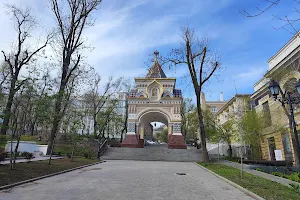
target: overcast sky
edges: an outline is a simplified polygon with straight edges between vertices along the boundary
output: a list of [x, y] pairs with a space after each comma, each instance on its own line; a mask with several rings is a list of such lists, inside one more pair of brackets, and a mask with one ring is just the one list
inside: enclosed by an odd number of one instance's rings
[[[251, 12], [255, 12], [255, 7], [260, 6], [264, 8], [265, 4], [263, 0], [103, 0], [101, 8], [92, 15], [96, 20], [95, 25], [85, 31], [85, 36], [94, 50], [88, 54], [87, 62], [93, 66], [102, 77], [116, 76], [123, 76], [131, 78], [144, 76], [149, 66], [149, 55], [158, 50], [162, 56], [169, 53], [172, 48], [177, 48], [180, 41], [180, 27], [187, 24], [194, 29], [199, 36], [205, 36], [211, 40], [212, 48], [219, 52], [223, 69], [219, 73], [220, 77], [211, 81], [209, 86], [205, 88], [207, 100], [218, 100], [220, 92], [224, 92], [224, 96], [226, 100], [236, 93], [253, 93], [253, 84], [261, 78], [268, 68], [267, 62], [293, 35], [287, 31], [274, 29], [273, 27], [280, 27], [281, 23], [275, 20], [272, 14], [280, 14], [293, 13], [292, 0], [286, 0], [285, 3], [265, 14], [255, 18], [248, 18], [240, 14], [239, 10], [244, 8]], [[8, 51], [16, 36], [13, 25], [5, 10], [4, 4], [8, 3], [31, 8], [33, 15], [37, 17], [43, 29], [49, 30], [53, 25], [54, 20], [46, 0], [0, 0], [0, 50]], [[190, 88], [187, 68], [180, 68], [174, 69], [164, 68], [167, 77], [177, 77], [177, 88], [182, 88], [184, 97], [190, 97], [194, 93]]]

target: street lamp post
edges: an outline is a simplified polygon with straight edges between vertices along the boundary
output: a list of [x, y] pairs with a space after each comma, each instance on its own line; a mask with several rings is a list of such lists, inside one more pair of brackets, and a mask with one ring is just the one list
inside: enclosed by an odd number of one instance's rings
[[[300, 102], [300, 97], [291, 97], [290, 92], [286, 92], [286, 90], [284, 94], [279, 85], [276, 81], [272, 80], [271, 81], [269, 87], [269, 89], [274, 98], [274, 99], [280, 101], [284, 106], [284, 104], [288, 104], [289, 105], [290, 113], [290, 117], [292, 125], [295, 140], [294, 144], [294, 148], [296, 164], [299, 166], [300, 164], [300, 153], [299, 140], [297, 131], [296, 124], [294, 116], [294, 111], [293, 104], [299, 104]], [[300, 79], [295, 86], [298, 93], [299, 95], [300, 93]], [[281, 97], [278, 97], [279, 93], [281, 94]]]

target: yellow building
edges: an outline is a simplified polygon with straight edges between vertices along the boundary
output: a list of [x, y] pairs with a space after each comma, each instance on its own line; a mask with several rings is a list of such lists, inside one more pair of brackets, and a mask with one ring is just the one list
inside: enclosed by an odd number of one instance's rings
[[[284, 92], [289, 91], [295, 94], [296, 89], [295, 86], [300, 77], [299, 69], [300, 43], [300, 32], [299, 32], [273, 56], [268, 60], [269, 69], [262, 79], [255, 83], [254, 88], [254, 92], [251, 97], [254, 101], [256, 111], [263, 113], [265, 121], [265, 128], [263, 132], [263, 137], [261, 142], [262, 158], [269, 160], [294, 160], [293, 153], [293, 147], [291, 138], [291, 134], [288, 128], [289, 121], [287, 115], [284, 111], [282, 105], [279, 101], [275, 101], [269, 91], [268, 87], [272, 78], [277, 81]], [[297, 124], [300, 124], [299, 106], [295, 104], [295, 119]]]
[[216, 114], [218, 123], [221, 125], [225, 123], [229, 120], [234, 120], [232, 121], [236, 122], [240, 121], [245, 112], [252, 109], [252, 106], [250, 96], [252, 95], [248, 94], [237, 94], [231, 98], [224, 106], [222, 106]]

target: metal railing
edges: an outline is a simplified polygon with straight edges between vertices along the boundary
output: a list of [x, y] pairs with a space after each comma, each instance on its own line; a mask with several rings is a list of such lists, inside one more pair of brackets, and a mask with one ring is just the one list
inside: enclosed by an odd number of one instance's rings
[[100, 160], [100, 158], [103, 154], [108, 148], [108, 141], [106, 138], [101, 144], [99, 147], [98, 153], [98, 157]]

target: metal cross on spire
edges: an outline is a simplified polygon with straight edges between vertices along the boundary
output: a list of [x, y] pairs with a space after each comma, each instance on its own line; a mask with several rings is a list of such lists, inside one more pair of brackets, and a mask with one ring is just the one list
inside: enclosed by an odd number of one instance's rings
[[159, 53], [157, 50], [155, 52], [154, 50], [154, 54], [156, 59], [157, 60]]

